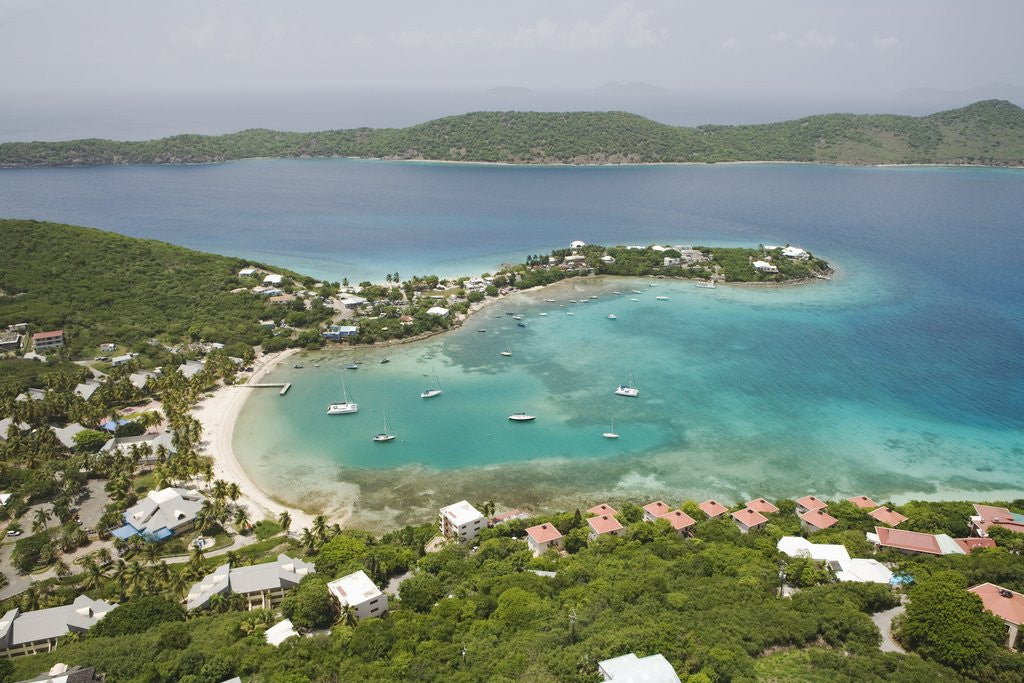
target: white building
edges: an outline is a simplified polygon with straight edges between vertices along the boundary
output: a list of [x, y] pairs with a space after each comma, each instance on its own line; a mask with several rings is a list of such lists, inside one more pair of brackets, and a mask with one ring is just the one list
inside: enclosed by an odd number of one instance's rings
[[283, 276], [278, 274], [267, 274], [263, 279], [263, 284], [268, 285], [281, 285], [283, 282]]
[[23, 613], [17, 608], [11, 609], [0, 618], [0, 656], [13, 657], [51, 651], [59, 638], [71, 632], [81, 633], [86, 631], [117, 606], [101, 600], [94, 600], [84, 595], [79, 595], [72, 604]]
[[130, 363], [133, 359], [133, 355], [129, 354], [117, 356], [112, 358], [111, 362], [112, 366], [116, 367]]
[[781, 250], [783, 255], [784, 256], [791, 259], [804, 260], [808, 260], [810, 257], [809, 253], [800, 248], [790, 246], [786, 246]]
[[332, 596], [337, 600], [341, 607], [352, 606], [359, 618], [366, 618], [379, 616], [388, 611], [388, 598], [371, 580], [364, 571], [360, 570], [328, 583], [327, 587]]
[[191, 378], [200, 372], [205, 368], [205, 364], [201, 361], [191, 360], [187, 360], [181, 364], [178, 368], [186, 378]]
[[84, 400], [88, 400], [92, 395], [100, 386], [100, 382], [92, 379], [87, 379], [85, 382], [77, 384], [74, 390], [74, 392]]
[[486, 521], [483, 515], [467, 501], [464, 500], [440, 509], [439, 514], [439, 525], [440, 531], [443, 536], [457, 540], [464, 543], [476, 537], [480, 530], [486, 526]]
[[267, 629], [264, 635], [267, 643], [276, 647], [280, 645], [285, 640], [291, 637], [300, 635], [295, 630], [290, 619], [286, 619]]
[[758, 260], [753, 262], [753, 266], [758, 272], [767, 273], [778, 273], [779, 271], [777, 267], [772, 264], [762, 260]]
[[580, 240], [576, 240], [570, 243], [570, 249], [578, 249], [582, 248], [586, 246], [586, 242]]
[[198, 492], [179, 488], [165, 488], [158, 491], [151, 491], [134, 506], [125, 511], [123, 515], [125, 526], [115, 530], [113, 534], [120, 538], [128, 538], [137, 534], [157, 540], [162, 540], [176, 533], [188, 530], [194, 525], [197, 514], [202, 507], [205, 498]]
[[449, 309], [443, 307], [435, 306], [430, 308], [425, 312], [429, 315], [442, 317], [449, 315]]
[[250, 266], [240, 270], [238, 273], [238, 276], [243, 277], [250, 277], [256, 274], [257, 270], [255, 267]]
[[822, 562], [835, 573], [837, 579], [842, 582], [866, 582], [884, 584], [889, 584], [892, 578], [892, 572], [878, 561], [868, 558], [851, 558], [845, 546], [838, 544], [820, 544], [812, 543], [805, 538], [794, 536], [781, 537], [777, 544], [777, 550], [791, 557], [803, 557]]
[[669, 662], [660, 653], [639, 659], [635, 654], [631, 653], [622, 656], [598, 662], [598, 670], [605, 681], [618, 681], [626, 683], [680, 683], [680, 679]]
[[599, 259], [604, 263], [610, 265], [615, 263], [615, 258], [610, 255], [606, 254]]

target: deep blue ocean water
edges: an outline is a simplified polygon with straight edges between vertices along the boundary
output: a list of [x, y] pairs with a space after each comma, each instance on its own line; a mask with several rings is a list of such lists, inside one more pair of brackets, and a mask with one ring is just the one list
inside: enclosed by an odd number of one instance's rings
[[[1024, 171], [999, 169], [851, 168], [802, 165], [744, 165], [569, 168], [304, 160], [239, 162], [221, 165], [0, 171], [0, 214], [77, 223], [275, 263], [330, 279], [381, 279], [385, 272], [456, 274], [478, 272], [580, 239], [602, 243], [798, 244], [835, 263], [840, 272], [832, 282], [777, 289], [722, 288], [698, 291], [692, 284], [578, 280], [552, 293], [521, 295], [483, 313], [452, 334], [386, 352], [393, 363], [375, 365], [380, 349], [360, 354], [366, 365], [346, 377], [362, 408], [357, 416], [327, 418], [322, 407], [339, 394], [342, 366], [354, 356], [310, 355], [303, 370], [282, 368], [274, 373], [297, 382], [287, 397], [259, 393], [248, 402], [234, 444], [256, 481], [284, 499], [316, 506], [344, 502], [367, 524], [389, 524], [413, 517], [448, 499], [489, 497], [508, 505], [562, 505], [603, 497], [720, 497], [865, 494], [880, 497], [1019, 494], [1024, 488], [1024, 281], [1021, 271]], [[371, 444], [385, 408], [400, 438], [391, 445]], [[643, 393], [635, 402], [610, 395], [632, 370]], [[446, 392], [428, 405], [417, 396], [436, 368]], [[541, 415], [532, 425], [509, 425], [504, 416], [521, 408]], [[508, 309], [524, 313], [526, 330], [494, 317]], [[614, 418], [617, 443], [600, 439]], [[509, 342], [515, 353], [506, 363], [497, 353]], [[600, 297], [571, 307], [568, 298]]]

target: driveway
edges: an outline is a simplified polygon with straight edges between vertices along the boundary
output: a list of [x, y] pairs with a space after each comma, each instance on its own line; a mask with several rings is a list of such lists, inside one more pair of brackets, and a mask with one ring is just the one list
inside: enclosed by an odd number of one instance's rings
[[892, 622], [895, 617], [905, 611], [905, 606], [901, 605], [889, 610], [872, 614], [872, 620], [879, 629], [881, 633], [882, 637], [880, 648], [882, 652], [890, 652], [905, 653], [905, 650], [893, 640], [891, 633]]

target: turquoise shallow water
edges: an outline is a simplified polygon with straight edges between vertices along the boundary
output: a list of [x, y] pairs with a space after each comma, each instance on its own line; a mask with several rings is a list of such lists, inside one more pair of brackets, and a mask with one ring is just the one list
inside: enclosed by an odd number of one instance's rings
[[[863, 168], [773, 165], [565, 168], [495, 167], [330, 160], [251, 161], [203, 167], [131, 167], [0, 171], [0, 215], [69, 221], [273, 262], [333, 279], [379, 277], [384, 273], [473, 273], [580, 239], [608, 243], [798, 244], [838, 264], [834, 281], [790, 288], [698, 290], [688, 283], [658, 283], [669, 301], [656, 302], [644, 282], [573, 280], [566, 289], [517, 295], [450, 334], [386, 352], [392, 364], [375, 363], [385, 351], [307, 355], [304, 369], [280, 368], [273, 375], [296, 383], [285, 398], [270, 392], [253, 394], [238, 423], [234, 447], [256, 481], [276, 496], [309, 508], [349, 506], [357, 524], [377, 526], [424, 519], [441, 504], [464, 497], [538, 509], [616, 499], [817, 495], [1018, 497], [1024, 490], [1024, 279], [1021, 273], [1024, 171], [1013, 169]], [[339, 395], [342, 372], [362, 409], [358, 415], [327, 418], [323, 408]], [[388, 446], [370, 443], [386, 409], [399, 439]], [[642, 394], [633, 402], [610, 393], [632, 371]], [[435, 400], [418, 398], [436, 368], [445, 393]], [[537, 423], [510, 425], [505, 418], [515, 409], [535, 412]], [[524, 314], [527, 329], [493, 317], [511, 308]], [[600, 299], [573, 307], [545, 304], [594, 294]], [[601, 439], [614, 418], [618, 442]], [[360, 370], [342, 370], [352, 358], [365, 361]], [[506, 342], [513, 344], [511, 360], [497, 355]], [[627, 301], [633, 288], [645, 290], [635, 303]]]

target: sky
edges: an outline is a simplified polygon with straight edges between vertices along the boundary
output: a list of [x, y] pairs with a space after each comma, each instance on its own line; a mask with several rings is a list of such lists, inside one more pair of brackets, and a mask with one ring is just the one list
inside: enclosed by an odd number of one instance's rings
[[361, 91], [387, 93], [485, 92], [494, 88], [524, 88], [536, 93], [607, 92], [609, 83], [646, 84], [643, 90], [618, 88], [618, 95], [684, 93], [737, 100], [762, 98], [874, 102], [911, 88], [969, 91], [995, 84], [1017, 94], [1023, 85], [1024, 44], [1018, 33], [1024, 22], [1024, 2], [1009, 0], [978, 2], [935, 0], [635, 0], [498, 1], [484, 0], [379, 1], [147, 0], [0, 0], [0, 93], [26, 110], [33, 104], [80, 97], [224, 97], [226, 93], [331, 93]]

